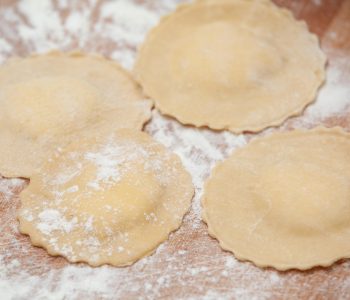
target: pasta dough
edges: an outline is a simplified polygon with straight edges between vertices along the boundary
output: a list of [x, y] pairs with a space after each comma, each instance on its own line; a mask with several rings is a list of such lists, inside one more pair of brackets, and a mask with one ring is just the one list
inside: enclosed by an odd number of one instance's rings
[[207, 182], [202, 202], [203, 208], [203, 219], [208, 225], [210, 235], [218, 239], [222, 248], [233, 252], [237, 258], [250, 261], [261, 267], [270, 266], [282, 270], [294, 268], [303, 270], [318, 266], [328, 266], [339, 259], [350, 257], [350, 135], [338, 128], [332, 129], [318, 128], [310, 131], [298, 130], [286, 133], [276, 133], [267, 137], [256, 139], [247, 146], [238, 150], [228, 159], [217, 166]]
[[0, 172], [3, 176], [12, 177], [29, 177], [54, 148], [66, 142], [69, 136], [83, 129], [94, 128], [128, 128], [141, 129], [144, 123], [149, 120], [152, 104], [150, 100], [145, 100], [137, 85], [128, 74], [115, 63], [95, 55], [84, 55], [77, 52], [66, 54], [53, 52], [46, 55], [29, 57], [24, 59], [11, 59], [4, 65], [0, 67], [0, 103], [1, 107], [0, 116]]
[[194, 191], [190, 176], [184, 169], [179, 158], [151, 139], [147, 134], [124, 129], [113, 133], [86, 133], [65, 147], [40, 168], [39, 172], [32, 176], [29, 187], [21, 193], [21, 207], [18, 213], [21, 232], [29, 235], [33, 244], [45, 248], [52, 255], [62, 255], [72, 262], [86, 262], [93, 266], [108, 264], [119, 266], [129, 265], [138, 259], [153, 252], [156, 247], [167, 238], [169, 234], [180, 226], [183, 217], [189, 208]]
[[164, 18], [156, 28], [151, 31], [142, 47], [134, 70], [136, 79], [142, 84], [145, 93], [154, 99], [156, 106], [160, 111], [177, 119], [182, 123], [198, 126], [208, 126], [213, 129], [228, 129], [234, 132], [250, 131], [257, 132], [267, 127], [281, 124], [286, 118], [301, 113], [305, 106], [312, 102], [325, 76], [324, 70], [326, 59], [319, 46], [317, 37], [309, 32], [305, 22], [295, 20], [290, 12], [285, 9], [279, 8], [269, 1], [239, 0], [202, 0], [189, 5], [181, 5], [176, 12]]

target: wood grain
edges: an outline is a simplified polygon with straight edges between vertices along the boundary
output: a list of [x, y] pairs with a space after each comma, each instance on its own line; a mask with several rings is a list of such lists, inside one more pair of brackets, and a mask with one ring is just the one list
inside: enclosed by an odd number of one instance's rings
[[[193, 224], [198, 218], [194, 209], [186, 217], [183, 225], [155, 255], [130, 267], [121, 269], [108, 267], [111, 277], [108, 281], [108, 289], [102, 293], [80, 289], [63, 293], [62, 299], [107, 299], [111, 298], [130, 299], [143, 298], [154, 299], [201, 298], [205, 296], [210, 299], [350, 299], [350, 261], [342, 261], [329, 268], [318, 268], [305, 272], [294, 271], [280, 272], [270, 269], [260, 269], [247, 262], [238, 262], [230, 260], [232, 255], [221, 250], [216, 240], [208, 236], [206, 226], [202, 223]], [[44, 250], [32, 246], [28, 238], [18, 233], [15, 212], [20, 203], [18, 194], [27, 185], [26, 181], [14, 184], [4, 177], [0, 182], [1, 190], [7, 193], [0, 193], [0, 253], [5, 265], [16, 259], [20, 261], [20, 270], [12, 269], [5, 275], [12, 279], [25, 269], [27, 276], [21, 279], [25, 281], [34, 275], [46, 282], [48, 276], [52, 276], [48, 290], [57, 291], [62, 283], [62, 274], [70, 265], [62, 258], [50, 257]], [[276, 4], [290, 9], [298, 19], [306, 20], [311, 30], [319, 36], [321, 44], [329, 59], [328, 69], [337, 68], [340, 74], [339, 79], [344, 85], [350, 85], [350, 0], [275, 0]], [[10, 7], [19, 13], [16, 7], [18, 1], [8, 0], [0, 0], [0, 37], [8, 41], [14, 48], [5, 56], [20, 55], [25, 56], [33, 51], [33, 47], [20, 39], [18, 34], [14, 29], [16, 25], [5, 18], [1, 12]], [[99, 52], [107, 56], [120, 47], [128, 47], [136, 52], [135, 45], [127, 45], [92, 34], [82, 48], [87, 51]], [[339, 125], [350, 130], [349, 110], [345, 109], [342, 113], [316, 121], [312, 124], [306, 122], [304, 127], [312, 127], [319, 124], [330, 126]], [[170, 148], [177, 149], [176, 141], [182, 141], [180, 126], [173, 120], [164, 118], [165, 127], [164, 134], [175, 139]], [[199, 149], [189, 149], [189, 154], [194, 162], [207, 166], [206, 177], [210, 172], [211, 160]], [[226, 156], [229, 152], [221, 135], [203, 130], [203, 134]], [[52, 0], [64, 21], [71, 13], [70, 7], [87, 5], [87, 1], [72, 1], [71, 5], [64, 9], [59, 8], [58, 0]], [[99, 9], [103, 1], [92, 1], [91, 23], [96, 23], [99, 19]], [[305, 117], [301, 116], [287, 121], [283, 128], [301, 127]], [[159, 129], [152, 121], [145, 129], [151, 134], [156, 135]], [[157, 0], [137, 1], [140, 5], [157, 6]], [[97, 275], [100, 271], [82, 264], [78, 267]], [[40, 295], [40, 289], [44, 288], [37, 284], [28, 297]], [[75, 40], [61, 50], [73, 49], [79, 46], [79, 40]], [[75, 275], [71, 277], [72, 282], [82, 280]], [[29, 21], [23, 15], [23, 22]]]

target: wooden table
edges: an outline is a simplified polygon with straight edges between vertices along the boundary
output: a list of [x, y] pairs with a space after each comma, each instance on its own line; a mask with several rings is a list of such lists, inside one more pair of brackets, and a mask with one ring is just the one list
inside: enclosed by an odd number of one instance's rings
[[[219, 160], [227, 156], [235, 147], [235, 143], [243, 143], [255, 135], [247, 135], [236, 138], [227, 133], [214, 133], [207, 130], [198, 130], [180, 125], [175, 121], [155, 113], [154, 121], [147, 125], [146, 130], [156, 138], [184, 157], [187, 163], [201, 165], [199, 174], [194, 174], [197, 191], [193, 207], [187, 216], [180, 230], [170, 236], [170, 240], [160, 247], [154, 255], [126, 268], [105, 267], [94, 269], [83, 264], [71, 265], [64, 259], [51, 257], [42, 249], [31, 246], [28, 238], [18, 233], [15, 212], [20, 203], [18, 194], [28, 183], [24, 180], [0, 179], [0, 299], [11, 296], [15, 299], [35, 298], [51, 296], [55, 299], [107, 299], [111, 298], [130, 299], [139, 298], [156, 299], [194, 298], [219, 299], [350, 299], [350, 261], [342, 261], [329, 268], [318, 268], [305, 272], [294, 271], [280, 272], [270, 269], [260, 269], [249, 263], [236, 261], [232, 255], [221, 250], [216, 240], [208, 236], [206, 226], [200, 221], [199, 210], [199, 200], [203, 181], [210, 173], [210, 168]], [[0, 54], [2, 59], [15, 55], [27, 55], [47, 42], [64, 50], [80, 47], [87, 51], [95, 51], [111, 57], [119, 49], [129, 49], [132, 54], [136, 49], [136, 44], [122, 42], [96, 33], [92, 28], [101, 22], [100, 8], [107, 3], [103, 1], [71, 1], [64, 5], [63, 1], [53, 0], [48, 2], [59, 12], [59, 17], [62, 22], [79, 9], [90, 12], [85, 39], [82, 43], [78, 34], [74, 34], [65, 28], [62, 32], [67, 35], [67, 43], [64, 43], [65, 37], [59, 36], [55, 29], [48, 29], [49, 34], [45, 35], [31, 33], [38, 25], [50, 26], [40, 19], [34, 21], [18, 9], [19, 2], [11, 0], [0, 0]], [[329, 72], [337, 72], [337, 77], [332, 95], [337, 98], [337, 89], [341, 88], [350, 101], [350, 92], [346, 88], [350, 83], [350, 0], [275, 0], [277, 4], [291, 9], [297, 18], [306, 20], [311, 30], [320, 37], [322, 47], [329, 57]], [[312, 105], [302, 116], [288, 120], [280, 129], [284, 130], [299, 127], [313, 127], [319, 124], [330, 126], [338, 125], [350, 130], [349, 108], [345, 105], [342, 110], [310, 118], [313, 109]], [[190, 141], [189, 135], [206, 141], [210, 148], [217, 148], [219, 154], [214, 157], [210, 151], [196, 147], [195, 141]], [[166, 6], [163, 1], [128, 1], [154, 10], [159, 6]], [[116, 21], [110, 19], [102, 22], [112, 23]], [[226, 142], [231, 139], [236, 142], [230, 143]], [[23, 32], [23, 28], [27, 28], [28, 32]]]

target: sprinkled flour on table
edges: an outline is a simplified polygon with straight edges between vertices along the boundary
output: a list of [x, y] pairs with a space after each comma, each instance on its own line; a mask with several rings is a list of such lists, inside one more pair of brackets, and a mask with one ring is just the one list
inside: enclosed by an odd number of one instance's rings
[[[179, 299], [268, 299], [274, 296], [278, 298], [290, 294], [294, 299], [305, 295], [323, 298], [325, 292], [335, 291], [336, 298], [346, 298], [350, 289], [349, 262], [329, 268], [304, 273], [292, 271], [284, 274], [271, 270], [261, 270], [248, 263], [240, 263], [232, 255], [221, 250], [217, 242], [208, 237], [205, 225], [200, 222], [200, 199], [204, 180], [208, 177], [213, 166], [237, 148], [245, 145], [252, 136], [248, 135], [236, 136], [227, 132], [221, 133], [187, 127], [154, 111], [152, 120], [145, 129], [157, 140], [178, 154], [193, 177], [196, 193], [190, 213], [186, 217], [183, 226], [151, 256], [140, 261], [128, 268], [115, 268], [111, 267], [91, 268], [84, 264], [69, 264], [62, 258], [51, 257], [43, 250], [32, 246], [28, 238], [18, 233], [18, 224], [16, 220], [16, 209], [19, 205], [18, 193], [27, 183], [22, 179], [0, 179], [0, 224], [2, 234], [0, 238], [0, 299], [27, 299], [29, 295], [34, 299], [94, 299], [125, 298], [142, 299], [170, 298], [175, 296]], [[157, 1], [121, 0], [109, 1], [87, 0], [78, 1], [58, 0], [45, 1], [21, 0], [8, 5], [0, 2], [0, 63], [13, 55], [26, 55], [33, 52], [41, 53], [53, 49], [70, 50], [76, 48], [100, 53], [118, 61], [126, 68], [131, 69], [134, 62], [137, 48], [143, 40], [147, 31], [158, 22], [160, 16], [174, 9], [177, 3], [185, 1], [167, 0]], [[303, 116], [291, 119], [283, 127], [307, 127], [314, 126], [325, 120], [334, 126], [334, 119], [340, 115], [339, 125], [349, 111], [350, 97], [350, 61], [341, 50], [335, 53], [325, 46], [326, 52], [332, 56], [329, 67], [327, 84], [323, 87], [318, 100], [308, 108]], [[63, 220], [58, 211], [48, 210], [42, 213], [42, 230], [49, 232], [58, 226], [69, 232], [75, 222]], [[101, 159], [99, 179], [118, 176], [111, 164]], [[329, 31], [326, 36], [331, 40], [341, 37], [341, 32]], [[312, 1], [318, 7], [322, 7], [324, 1]], [[91, 220], [85, 223], [87, 231], [91, 226]], [[70, 192], [76, 191], [77, 187], [72, 186]], [[92, 154], [88, 157], [92, 159], [98, 158]], [[60, 178], [62, 183], [70, 178]], [[305, 294], [311, 288], [315, 291]]]
[[349, 108], [350, 102], [350, 86], [346, 82], [348, 76], [345, 72], [341, 71], [341, 68], [350, 69], [350, 60], [347, 58], [340, 57], [333, 60], [328, 67], [326, 83], [320, 90], [317, 100], [314, 104], [307, 108], [305, 115], [306, 119], [316, 121], [325, 118], [333, 116], [337, 114], [343, 114], [347, 113]]

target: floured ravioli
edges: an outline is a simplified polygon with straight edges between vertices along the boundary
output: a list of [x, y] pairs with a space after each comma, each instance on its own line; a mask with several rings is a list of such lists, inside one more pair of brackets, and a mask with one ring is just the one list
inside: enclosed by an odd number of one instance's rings
[[319, 128], [309, 131], [300, 130], [284, 133], [276, 133], [266, 137], [256, 139], [246, 146], [234, 152], [232, 156], [217, 166], [206, 184], [202, 202], [203, 208], [203, 217], [209, 228], [209, 233], [220, 241], [222, 248], [233, 252], [237, 258], [251, 261], [255, 264], [262, 267], [270, 266], [282, 270], [295, 268], [303, 270], [318, 266], [329, 266], [340, 258], [350, 258], [350, 135], [339, 128], [330, 129]]
[[194, 191], [190, 176], [184, 169], [179, 158], [144, 133], [124, 129], [110, 134], [90, 134], [83, 136], [65, 147], [40, 168], [39, 172], [32, 176], [29, 187], [21, 193], [21, 207], [18, 213], [21, 232], [29, 235], [33, 244], [45, 248], [52, 255], [62, 255], [72, 262], [86, 262], [93, 266], [108, 264], [119, 266], [129, 265], [140, 258], [153, 252], [155, 248], [167, 238], [169, 234], [180, 226], [184, 215], [189, 208]]
[[11, 59], [0, 68], [0, 171], [1, 175], [9, 177], [29, 177], [53, 149], [61, 145], [71, 134], [75, 134], [78, 130], [93, 128], [124, 128], [141, 129], [144, 123], [150, 118], [151, 102], [145, 99], [137, 85], [127, 73], [120, 67], [116, 63], [95, 55], [85, 55], [77, 52], [65, 54], [53, 52], [46, 55], [34, 56], [22, 59]]
[[163, 113], [174, 117], [183, 123], [198, 126], [207, 126], [216, 130], [227, 129], [237, 133], [248, 131], [256, 132], [270, 126], [278, 125], [291, 116], [301, 113], [307, 104], [314, 100], [318, 89], [324, 80], [326, 58], [320, 48], [317, 37], [309, 32], [304, 21], [296, 21], [290, 12], [275, 5], [270, 1], [262, 0], [200, 0], [192, 4], [182, 5], [173, 13], [162, 20], [159, 25], [150, 32], [140, 51], [134, 72], [136, 78], [142, 86], [146, 94], [155, 100], [156, 107]]

